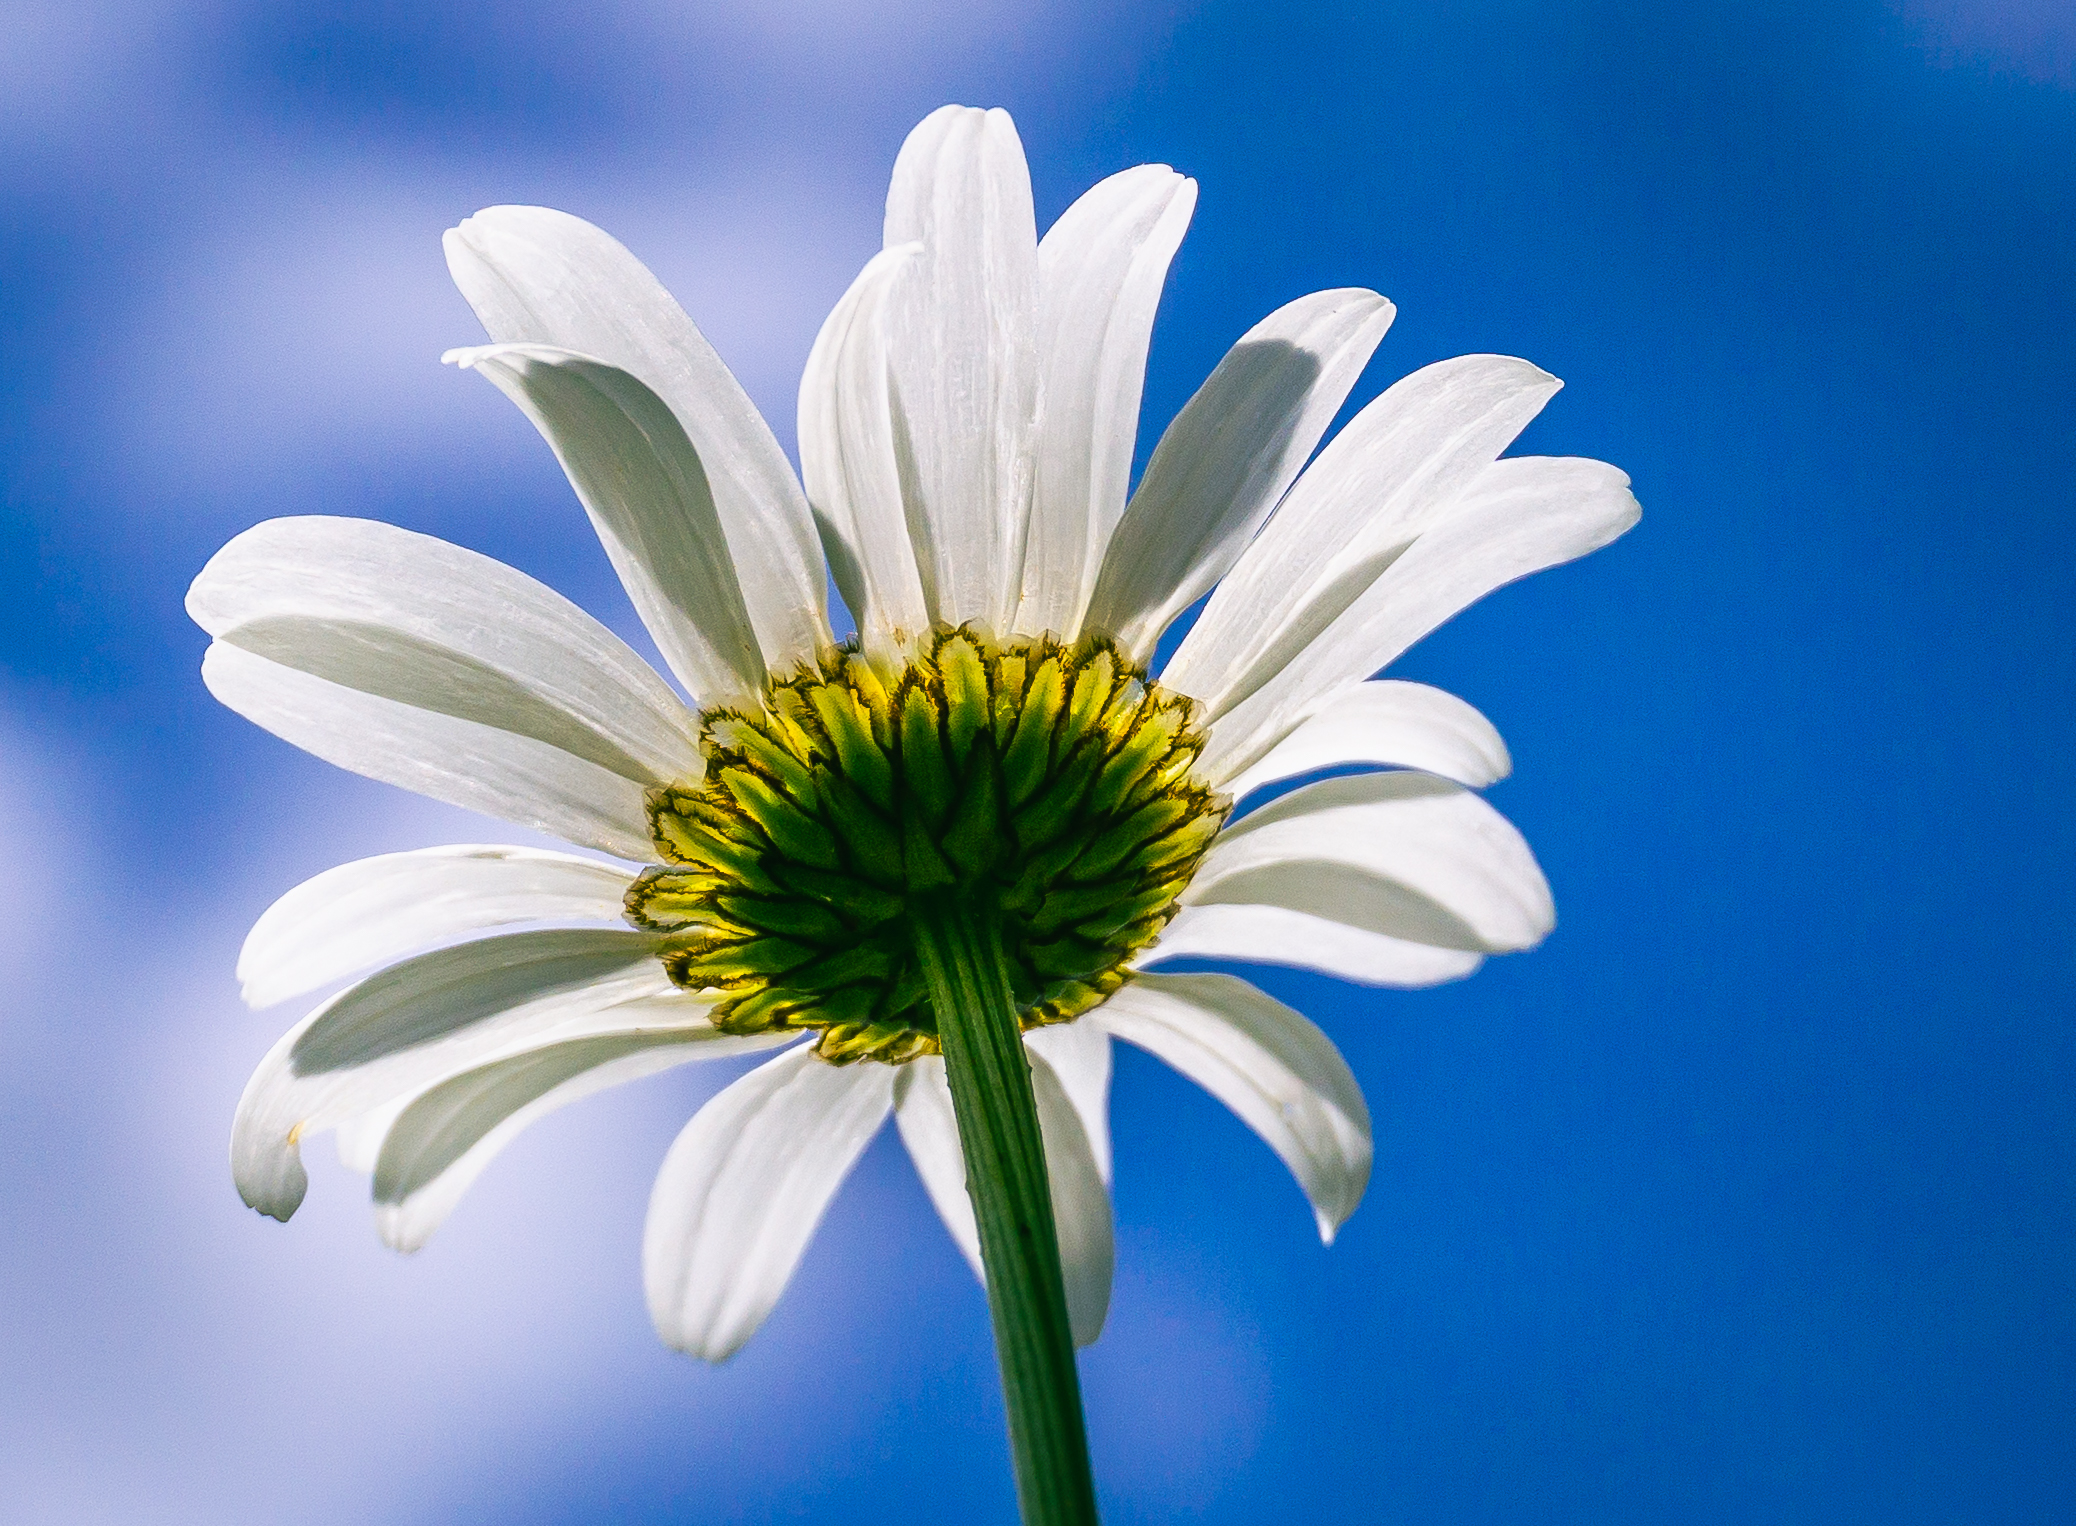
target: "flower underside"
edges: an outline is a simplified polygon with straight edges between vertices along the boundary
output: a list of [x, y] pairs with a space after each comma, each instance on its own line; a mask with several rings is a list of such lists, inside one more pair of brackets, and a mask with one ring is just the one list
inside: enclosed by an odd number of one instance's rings
[[702, 713], [705, 780], [654, 790], [648, 802], [652, 835], [664, 864], [647, 870], [627, 892], [627, 915], [636, 925], [672, 934], [662, 958], [677, 985], [719, 993], [713, 1021], [725, 1031], [820, 1030], [818, 1053], [829, 1062], [902, 1061], [938, 1051], [937, 1022], [909, 931], [911, 899], [955, 895], [995, 909], [1023, 1027], [1073, 1020], [1123, 984], [1125, 962], [1162, 930], [1230, 804], [1191, 777], [1204, 737], [1191, 724], [1191, 701], [1163, 690], [1101, 638], [1066, 647], [1046, 639], [997, 644], [967, 627], [937, 634], [925, 654], [896, 672], [847, 649], [812, 670], [770, 684], [762, 713], [722, 708]]

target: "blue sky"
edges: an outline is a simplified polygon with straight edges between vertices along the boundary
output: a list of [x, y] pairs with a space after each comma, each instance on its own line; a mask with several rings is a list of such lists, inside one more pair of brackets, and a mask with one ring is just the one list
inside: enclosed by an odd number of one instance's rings
[[364, 514], [446, 536], [532, 571], [638, 640], [632, 616], [550, 455], [509, 403], [436, 358], [481, 333], [443, 271], [438, 233], [483, 204], [541, 201], [609, 227], [676, 290], [790, 444], [796, 377], [822, 315], [877, 243], [884, 179], [907, 127], [944, 100], [1010, 107], [1030, 153], [1041, 222], [1110, 170], [1161, 160], [1203, 185], [1153, 343], [1144, 442], [1255, 318], [1307, 289], [1374, 285], [1401, 314], [1350, 406], [1422, 363], [1469, 350], [1524, 354], [1568, 382], [1519, 449], [1607, 458], [1632, 473], [1646, 519], [1611, 550], [1502, 592], [1419, 646], [1394, 670], [1464, 694], [1507, 735], [1518, 772], [1493, 792], [1550, 872], [1561, 922], [1548, 946], [1431, 993], [1372, 993], [1287, 973], [1262, 978], [1333, 1033], [1371, 1097], [1379, 1153], [1368, 1201], [1329, 1251], [1281, 1165], [1223, 1109], [1144, 1056], [1119, 1060], [1118, 1296], [1083, 1370], [1108, 1521], [2061, 1521], [2076, 1508], [2076, 1209], [2072, 779], [2076, 510], [2076, 21], [2056, 0], [1906, 0], [1745, 6], [1077, 4], [197, 4], [8, 0], [0, 24], [0, 974], [0, 1494], [29, 1522], [355, 1523], [993, 1519], [1012, 1509], [983, 1301], [890, 1138], [863, 1161], [770, 1324], [729, 1367], [706, 1370], [656, 1344], [640, 1300], [640, 1215], [667, 1141], [724, 1072], [678, 1072], [551, 1118], [503, 1157], [428, 1251], [406, 1261], [376, 1243], [360, 1183], [316, 1149], [310, 1202], [286, 1229], [237, 1203], [223, 1143], [245, 1075], [295, 1011], [245, 1012], [230, 973], [244, 928], [280, 890], [348, 856], [511, 831], [326, 768], [213, 704], [180, 598], [208, 554], [244, 526], [284, 512]]

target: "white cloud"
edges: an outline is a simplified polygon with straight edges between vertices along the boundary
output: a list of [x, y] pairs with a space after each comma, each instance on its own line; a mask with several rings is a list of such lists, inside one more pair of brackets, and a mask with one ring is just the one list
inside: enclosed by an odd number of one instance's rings
[[[128, 446], [119, 459], [144, 490], [248, 494], [273, 488], [295, 503], [327, 469], [347, 461], [377, 472], [436, 472], [459, 457], [546, 448], [507, 426], [510, 405], [479, 380], [437, 362], [445, 348], [481, 341], [482, 329], [448, 279], [439, 235], [481, 205], [454, 174], [414, 174], [411, 163], [342, 160], [249, 170], [225, 205], [166, 240], [150, 278], [126, 296], [131, 310], [102, 315], [128, 359], [116, 370], [83, 357], [71, 381]], [[769, 162], [710, 165], [698, 184], [662, 187], [654, 176], [601, 178], [588, 186], [578, 209], [647, 259], [728, 359], [784, 441], [790, 442], [798, 375], [822, 315], [877, 243], [879, 187], [845, 197], [812, 174], [773, 173]]]
[[468, 425], [478, 393], [437, 364], [443, 347], [480, 338], [474, 320], [446, 277], [438, 237], [456, 218], [427, 188], [339, 166], [283, 167], [278, 177], [251, 178], [245, 198], [174, 231], [160, 250], [161, 266], [130, 297], [126, 348], [131, 363], [111, 377], [119, 386], [103, 399], [115, 427], [134, 447], [125, 457], [138, 474], [217, 489], [292, 477], [332, 458], [383, 449], [428, 450]]
[[116, 104], [117, 96], [149, 75], [149, 63], [174, 10], [170, 4], [139, 0], [0, 0], [0, 152], [55, 146]]
[[[0, 697], [0, 971], [11, 976], [26, 969], [52, 933], [84, 915], [91, 882], [93, 819], [84, 805], [84, 773], [77, 765], [77, 748], [60, 721]], [[0, 1032], [12, 1027], [23, 1014], [18, 1001], [0, 1007]]]
[[[1156, 9], [1120, 21], [1084, 5], [970, 5], [928, 0], [865, 8], [827, 0], [766, 6], [627, 4], [579, 30], [590, 76], [633, 60], [674, 85], [654, 101], [629, 86], [646, 123], [597, 153], [558, 158], [490, 133], [386, 135], [380, 124], [269, 119], [223, 81], [224, 51], [268, 14], [264, 7], [131, 3], [25, 4], [29, 95], [99, 103], [22, 137], [85, 200], [113, 175], [136, 208], [116, 236], [137, 241], [127, 272], [102, 270], [56, 364], [61, 414], [98, 423], [113, 488], [156, 502], [277, 494], [292, 508], [322, 476], [400, 482], [459, 455], [514, 451], [523, 435], [484, 424], [507, 408], [486, 386], [437, 365], [440, 352], [481, 334], [446, 275], [438, 241], [443, 230], [487, 202], [541, 200], [594, 220], [642, 254], [705, 329], [789, 445], [799, 370], [821, 318], [878, 241], [883, 179], [908, 123], [947, 96], [988, 99], [987, 80], [1025, 79], [1035, 67], [1129, 56], [1116, 32], [1155, 32], [1170, 19]], [[565, 46], [565, 31], [517, 17], [500, 22], [502, 50]], [[739, 91], [707, 110], [709, 78]], [[1081, 44], [1100, 25], [1107, 44], [1092, 54]]]

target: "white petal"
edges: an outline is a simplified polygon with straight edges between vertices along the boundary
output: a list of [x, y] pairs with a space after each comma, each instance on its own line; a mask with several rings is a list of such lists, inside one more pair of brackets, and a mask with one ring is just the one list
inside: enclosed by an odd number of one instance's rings
[[1370, 1118], [1358, 1084], [1332, 1042], [1305, 1017], [1232, 976], [1139, 974], [1093, 1014], [1113, 1034], [1151, 1052], [1212, 1093], [1271, 1146], [1291, 1170], [1313, 1205], [1322, 1239], [1329, 1242], [1360, 1201], [1373, 1162]]
[[1237, 342], [1166, 430], [1107, 550], [1085, 624], [1109, 633], [1140, 659], [1149, 657], [1162, 630], [1225, 575], [1255, 535], [1316, 446], [1395, 314], [1392, 304], [1366, 289], [1340, 289], [1312, 294], [1276, 310]]
[[1431, 946], [1275, 905], [1186, 905], [1134, 963], [1138, 968], [1180, 957], [1266, 963], [1303, 968], [1368, 985], [1414, 989], [1460, 978], [1475, 970], [1484, 957], [1477, 953]]
[[371, 1175], [376, 1168], [383, 1142], [394, 1123], [414, 1098], [410, 1093], [340, 1122], [334, 1129], [334, 1144], [340, 1163], [347, 1169], [363, 1175]]
[[1320, 781], [1279, 798], [1219, 834], [1183, 896], [1187, 903], [1201, 905], [1278, 905], [1393, 936], [1469, 952], [1505, 952], [1539, 943], [1555, 923], [1548, 884], [1519, 832], [1479, 796], [1444, 779], [1416, 772], [1388, 772]]
[[1502, 584], [1589, 553], [1623, 534], [1641, 515], [1624, 474], [1602, 462], [1571, 458], [1516, 457], [1497, 461], [1478, 474], [1439, 522], [1423, 534], [1338, 617], [1243, 702], [1213, 723], [1203, 765], [1211, 773], [1235, 773], [1258, 759], [1335, 693], [1379, 670], [1432, 629]]
[[543, 208], [504, 206], [481, 211], [444, 236], [450, 272], [495, 342], [545, 344], [598, 358], [637, 377], [669, 405], [703, 464], [761, 652], [772, 670], [787, 671], [829, 645], [824, 566], [807, 504], [769, 427], [696, 327], [650, 272], [615, 240], [577, 217]]
[[415, 1097], [396, 1114], [382, 1142], [373, 1181], [377, 1228], [385, 1243], [404, 1253], [420, 1249], [500, 1151], [540, 1118], [588, 1096], [691, 1061], [719, 1059], [795, 1041], [796, 1034], [727, 1035], [707, 1026], [670, 1031], [645, 1028], [578, 1039], [531, 1050], [450, 1078]]
[[437, 712], [309, 675], [219, 639], [206, 652], [201, 673], [210, 692], [228, 707], [285, 740], [345, 769], [628, 859], [651, 857], [642, 783], [546, 742], [489, 724]]
[[299, 1154], [300, 1140], [495, 1059], [548, 1043], [634, 1027], [705, 1028], [709, 1003], [672, 986], [655, 954], [659, 939], [629, 930], [541, 930], [500, 936], [431, 952], [379, 971], [329, 1000], [283, 1036], [257, 1068], [241, 1097], [232, 1132], [231, 1160], [238, 1187], [248, 1205], [285, 1221], [299, 1205], [307, 1185]]
[[685, 432], [667, 405], [633, 374], [575, 352], [537, 344], [511, 344], [450, 351], [444, 359], [485, 376], [514, 401], [547, 439], [576, 491], [639, 615], [679, 678], [702, 703], [721, 703], [759, 695], [767, 673], [706, 473]]
[[1074, 636], [1127, 498], [1151, 331], [1165, 276], [1195, 208], [1197, 184], [1160, 165], [1144, 165], [1110, 176], [1083, 195], [1056, 221], [1039, 245], [1038, 349], [1043, 403], [1035, 451], [1035, 483], [1016, 629], [1028, 635]]
[[1112, 1207], [1105, 1175], [1100, 1168], [1076, 1107], [1043, 1055], [1031, 1055], [1032, 1080], [1045, 1153], [1068, 1312], [1075, 1346], [1089, 1346], [1099, 1337], [1107, 1317], [1114, 1271], [1114, 1235]]
[[[1108, 1190], [1107, 1158], [1100, 1163], [1084, 1123], [1088, 1115], [1047, 1060], [1027, 1039], [1067, 1298], [1076, 1346], [1086, 1346], [1098, 1338], [1107, 1316], [1114, 1266], [1113, 1218]], [[986, 1280], [952, 1098], [941, 1057], [928, 1056], [903, 1066], [897, 1088], [896, 1123], [919, 1175], [948, 1230], [977, 1277]], [[1100, 1035], [1107, 1095], [1108, 1034]]]
[[345, 864], [307, 880], [276, 900], [255, 923], [240, 953], [237, 970], [246, 1003], [264, 1007], [461, 934], [524, 921], [620, 921], [630, 871], [574, 855], [499, 845], [458, 845], [384, 855]]
[[1112, 1180], [1112, 1147], [1109, 1120], [1109, 1092], [1112, 1069], [1111, 1043], [1108, 1035], [1097, 1025], [1077, 1021], [1038, 1028], [1025, 1034], [1026, 1048], [1047, 1060], [1079, 1115], [1102, 1180], [1107, 1184]]
[[1406, 681], [1382, 680], [1362, 683], [1336, 693], [1256, 763], [1231, 778], [1218, 781], [1218, 787], [1236, 800], [1263, 785], [1319, 769], [1350, 764], [1371, 764], [1423, 770], [1477, 788], [1504, 778], [1512, 768], [1506, 747], [1491, 723], [1474, 707], [1440, 689]]
[[897, 1128], [921, 1181], [950, 1234], [977, 1278], [985, 1279], [974, 1212], [967, 1190], [967, 1176], [953, 1102], [941, 1056], [929, 1055], [900, 1066], [895, 1095]]
[[891, 1107], [895, 1069], [872, 1062], [836, 1068], [802, 1047], [760, 1066], [709, 1101], [673, 1143], [654, 1186], [643, 1240], [644, 1282], [653, 1322], [665, 1343], [712, 1362], [726, 1359], [752, 1335], [780, 1296], [827, 1205]]
[[909, 641], [928, 632], [930, 621], [907, 523], [896, 443], [885, 317], [889, 291], [921, 247], [911, 244], [883, 251], [872, 259], [823, 323], [803, 373], [799, 398], [799, 445], [804, 477], [834, 576], [868, 649], [878, 656], [897, 657]]
[[1240, 557], [1165, 670], [1163, 681], [1201, 700], [1213, 719], [1247, 696], [1354, 600], [1419, 534], [1449, 510], [1463, 485], [1498, 456], [1562, 384], [1528, 362], [1502, 356], [1472, 355], [1432, 364], [1396, 383], [1359, 413], [1300, 476], [1260, 535]]
[[947, 106], [933, 113], [910, 134], [897, 160], [887, 200], [884, 246], [923, 245], [912, 270], [895, 288], [888, 341], [908, 459], [908, 520], [932, 617], [953, 624], [975, 619], [999, 634], [1013, 617], [1032, 479], [1031, 437], [1037, 409], [1037, 252], [1029, 179], [1021, 144], [1007, 112]]
[[376, 521], [314, 516], [270, 520], [245, 531], [218, 551], [191, 585], [186, 604], [192, 618], [218, 640], [347, 688], [526, 736], [642, 784], [700, 773], [695, 720], [667, 685], [620, 639], [564, 597], [496, 559]]

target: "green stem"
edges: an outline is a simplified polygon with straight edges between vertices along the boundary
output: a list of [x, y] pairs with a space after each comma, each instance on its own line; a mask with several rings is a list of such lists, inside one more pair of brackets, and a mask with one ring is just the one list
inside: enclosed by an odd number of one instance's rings
[[970, 891], [915, 898], [912, 911], [915, 941], [935, 1009], [978, 1228], [1023, 1519], [1027, 1526], [1093, 1526], [1098, 1520], [1047, 1172], [1028, 1061], [1003, 963], [999, 919], [992, 905], [977, 903]]

